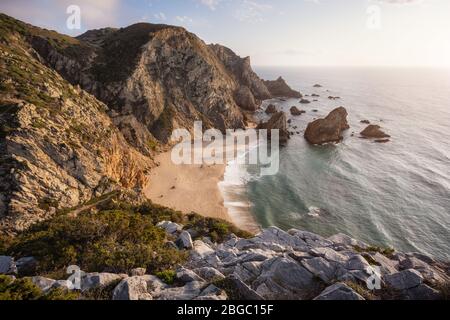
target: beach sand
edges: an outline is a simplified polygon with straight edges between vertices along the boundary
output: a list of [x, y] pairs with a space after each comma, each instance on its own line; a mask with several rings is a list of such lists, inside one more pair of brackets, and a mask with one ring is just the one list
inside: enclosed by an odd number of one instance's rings
[[156, 204], [162, 205], [182, 212], [186, 214], [194, 212], [209, 217], [222, 219], [233, 222], [227, 212], [227, 210], [224, 206], [224, 200], [217, 184], [223, 179], [226, 165], [215, 165], [211, 166], [203, 165], [175, 165], [171, 160], [171, 152], [166, 152], [159, 155], [156, 159], [160, 166], [153, 169], [149, 176], [149, 183], [145, 190], [145, 195]]
[[[171, 157], [171, 151], [159, 154], [155, 159], [159, 166], [153, 169], [149, 176], [149, 183], [144, 190], [145, 195], [154, 203], [188, 214], [194, 212], [207, 217], [222, 219], [232, 223], [242, 229], [256, 234], [261, 230], [250, 210], [251, 205], [245, 203], [242, 207], [230, 205], [235, 203], [235, 201], [242, 201], [240, 193], [244, 192], [244, 186], [227, 186], [227, 183], [223, 183], [224, 177], [227, 167], [225, 164], [210, 165], [177, 165], [172, 162]], [[228, 197], [228, 203], [224, 202], [223, 193]]]

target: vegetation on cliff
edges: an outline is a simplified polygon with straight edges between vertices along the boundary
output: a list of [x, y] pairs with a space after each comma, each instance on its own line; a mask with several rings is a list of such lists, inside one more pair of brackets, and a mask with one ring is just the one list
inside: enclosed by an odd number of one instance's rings
[[168, 220], [184, 224], [185, 228], [196, 234], [196, 238], [210, 237], [214, 241], [223, 241], [231, 232], [246, 238], [251, 235], [225, 221], [208, 218], [195, 214], [188, 215], [147, 202], [138, 205], [134, 205], [121, 200], [119, 194], [99, 204], [91, 206], [86, 211], [68, 210], [60, 213], [52, 219], [37, 224], [14, 238], [8, 238], [4, 237], [0, 255], [10, 255], [16, 257], [23, 257], [32, 256], [38, 260], [37, 274], [63, 276], [70, 265], [78, 265], [83, 271], [90, 272], [100, 271], [118, 273], [126, 273], [135, 268], [144, 268], [152, 274], [173, 270], [184, 262], [188, 255], [186, 251], [176, 249], [171, 245], [176, 239], [167, 235], [161, 228], [155, 227], [159, 222]]

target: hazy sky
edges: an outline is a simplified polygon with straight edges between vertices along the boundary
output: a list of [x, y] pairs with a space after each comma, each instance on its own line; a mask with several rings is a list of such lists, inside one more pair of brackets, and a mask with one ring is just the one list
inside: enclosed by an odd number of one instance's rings
[[[353, 65], [438, 66], [450, 66], [450, 0], [234, 0], [39, 0], [0, 0], [0, 11], [34, 24], [68, 34], [78, 34], [88, 29], [110, 26], [119, 27], [142, 21], [180, 25], [195, 33], [209, 43], [220, 43], [228, 46], [242, 56], [251, 56], [253, 65]], [[72, 4], [80, 5], [82, 29], [74, 32], [66, 28], [66, 7]]]

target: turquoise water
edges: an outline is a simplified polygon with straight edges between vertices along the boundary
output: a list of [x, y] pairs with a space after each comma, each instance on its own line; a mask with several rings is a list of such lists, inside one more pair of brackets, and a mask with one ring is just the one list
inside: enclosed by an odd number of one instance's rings
[[[301, 134], [293, 137], [288, 146], [281, 151], [280, 171], [277, 175], [260, 178], [246, 179], [246, 195], [251, 205], [250, 209], [259, 224], [265, 227], [273, 225], [286, 229], [301, 228], [327, 236], [341, 232], [375, 245], [390, 246], [403, 251], [417, 251], [441, 258], [450, 259], [450, 70], [409, 69], [279, 68], [260, 68], [256, 70], [262, 78], [272, 79], [282, 75], [292, 87], [306, 94], [316, 93], [320, 95], [319, 101], [306, 105], [300, 105], [297, 100], [282, 101], [274, 100], [288, 115], [290, 106], [296, 105], [308, 112], [303, 117], [292, 117], [292, 126], [297, 126]], [[322, 117], [338, 106], [344, 106], [348, 110], [350, 127], [342, 144], [317, 147], [308, 145], [303, 137], [303, 132], [309, 122], [316, 117]], [[393, 138], [389, 144], [378, 144], [358, 138], [358, 133], [367, 126], [359, 122], [366, 119], [381, 126]], [[343, 97], [336, 101], [328, 100], [329, 95]], [[312, 88], [315, 83], [323, 84], [323, 88]]]

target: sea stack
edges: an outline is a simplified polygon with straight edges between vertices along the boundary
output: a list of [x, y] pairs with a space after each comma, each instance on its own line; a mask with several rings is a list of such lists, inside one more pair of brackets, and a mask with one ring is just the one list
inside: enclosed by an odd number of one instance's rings
[[377, 139], [381, 139], [390, 138], [390, 135], [387, 135], [386, 133], [382, 131], [380, 126], [376, 125], [370, 125], [360, 133], [363, 138], [367, 138], [370, 139], [372, 138]]
[[343, 132], [351, 127], [348, 124], [347, 119], [348, 113], [344, 107], [339, 107], [331, 112], [327, 117], [323, 119], [319, 119], [309, 124], [305, 132], [305, 139], [310, 143], [316, 145], [320, 145], [328, 143], [339, 142], [343, 140]]
[[275, 114], [274, 114], [269, 121], [265, 123], [261, 123], [257, 128], [258, 129], [264, 129], [268, 130], [268, 137], [270, 141], [271, 139], [271, 130], [279, 130], [279, 134], [280, 144], [282, 146], [286, 145], [290, 137], [290, 134], [287, 128], [288, 127], [286, 114], [283, 112], [279, 112]]
[[307, 113], [303, 110], [299, 110], [296, 106], [292, 106], [294, 107], [291, 107], [290, 111], [291, 115], [296, 116], [300, 116], [304, 113]]
[[299, 98], [303, 98], [301, 93], [290, 88], [286, 82], [281, 76], [277, 80], [273, 81], [264, 81], [265, 86], [266, 86], [270, 93], [273, 97]]

